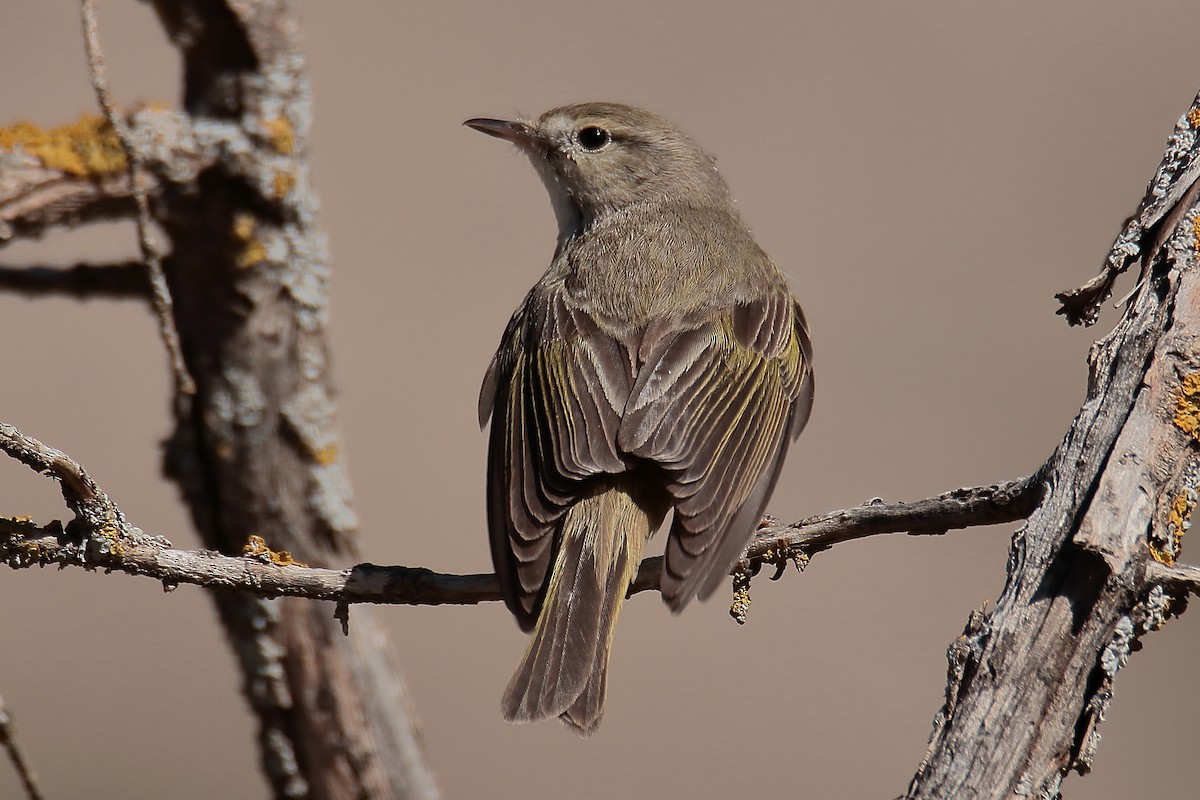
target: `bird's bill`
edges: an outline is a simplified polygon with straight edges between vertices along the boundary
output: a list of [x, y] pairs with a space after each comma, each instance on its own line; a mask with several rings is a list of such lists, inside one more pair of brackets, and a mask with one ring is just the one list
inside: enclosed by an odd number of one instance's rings
[[491, 136], [509, 141], [522, 146], [527, 146], [533, 143], [537, 138], [533, 131], [526, 123], [518, 121], [511, 121], [483, 118], [473, 118], [462, 123], [466, 126]]

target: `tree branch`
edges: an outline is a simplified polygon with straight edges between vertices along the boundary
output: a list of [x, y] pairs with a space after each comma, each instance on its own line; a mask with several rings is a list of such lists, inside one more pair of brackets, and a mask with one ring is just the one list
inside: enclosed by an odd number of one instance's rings
[[144, 263], [132, 261], [111, 264], [80, 263], [69, 267], [33, 266], [19, 267], [0, 265], [0, 291], [6, 290], [30, 297], [51, 296], [65, 296], [82, 300], [96, 298], [119, 299], [147, 299], [151, 293]]
[[[109, 123], [98, 115], [84, 115], [73, 123], [49, 129], [25, 123], [0, 128], [0, 248], [16, 239], [40, 237], [53, 228], [109, 221], [137, 219], [137, 202], [120, 142]], [[128, 116], [129, 135], [150, 169], [139, 177], [150, 203], [160, 196], [162, 185], [152, 172], [172, 181], [189, 181], [221, 157], [222, 152], [245, 153], [247, 146], [240, 133], [212, 120], [193, 125], [186, 115], [176, 111], [142, 107]]]
[[[1069, 771], [1089, 772], [1099, 740], [1099, 727], [1114, 696], [1115, 678], [1142, 636], [1180, 610], [1175, 598], [1200, 586], [1200, 569], [1173, 566], [1200, 489], [1200, 288], [1196, 256], [1200, 243], [1200, 210], [1196, 189], [1200, 168], [1200, 99], [1199, 95], [1177, 125], [1138, 214], [1127, 223], [1106, 260], [1106, 275], [1140, 258], [1142, 271], [1120, 322], [1091, 348], [1087, 399], [1043, 472], [1047, 491], [1012, 542], [1006, 584], [992, 609], [973, 612], [962, 635], [951, 646], [945, 704], [936, 716], [927, 753], [904, 796], [915, 799], [1017, 796], [1056, 798]], [[1081, 322], [1091, 320], [1112, 283], [1103, 277], [1084, 291], [1092, 295], [1077, 308]]]
[[1061, 305], [1056, 313], [1065, 316], [1070, 325], [1092, 325], [1097, 321], [1102, 304], [1111, 296], [1116, 279], [1138, 258], [1148, 259], [1159, 251], [1183, 214], [1191, 207], [1197, 182], [1200, 177], [1200, 155], [1195, 146], [1195, 122], [1200, 121], [1194, 106], [1179, 119], [1166, 147], [1164, 157], [1150, 182], [1137, 212], [1125, 222], [1099, 274], [1078, 288], [1055, 294]]
[[[42, 528], [26, 518], [0, 518], [0, 559], [16, 570], [37, 565], [82, 566], [151, 577], [170, 589], [182, 584], [250, 593], [262, 597], [291, 596], [348, 603], [382, 603], [419, 605], [472, 604], [501, 599], [494, 574], [459, 575], [438, 573], [426, 568], [361, 564], [342, 570], [297, 565], [288, 553], [270, 551], [259, 537], [252, 537], [241, 558], [206, 550], [178, 550], [164, 537], [147, 535], [124, 523], [117, 529], [97, 529], [80, 516], [65, 528], [57, 521]], [[949, 530], [1011, 521], [1025, 517], [1041, 497], [1041, 484], [1036, 475], [991, 486], [958, 489], [933, 498], [907, 503], [872, 503], [758, 531], [747, 548], [741, 569], [775, 565], [777, 578], [790, 561], [803, 567], [811, 556], [838, 543], [885, 533], [907, 532], [913, 535], [940, 535]], [[64, 485], [64, 495], [103, 497], [111, 509], [109, 517], [125, 520], [74, 459], [0, 422], [0, 449], [40, 472], [51, 474]], [[662, 557], [644, 559], [630, 594], [659, 589]]]
[[1178, 589], [1196, 595], [1200, 595], [1200, 567], [1185, 565], [1167, 565], [1155, 561], [1147, 562], [1146, 575], [1146, 581]]
[[138, 236], [138, 243], [149, 279], [152, 303], [158, 323], [160, 336], [168, 355], [177, 395], [193, 395], [197, 388], [184, 361], [178, 332], [175, 325], [172, 299], [163, 270], [161, 255], [151, 235], [149, 199], [141, 177], [144, 172], [143, 159], [134, 142], [127, 122], [119, 113], [108, 86], [107, 71], [99, 36], [95, 0], [81, 0], [81, 11], [85, 48], [93, 88], [109, 126], [119, 142], [128, 167], [128, 173], [137, 212], [134, 217]]
[[45, 796], [41, 789], [36, 774], [15, 737], [15, 731], [11, 717], [1, 697], [0, 700], [0, 744], [5, 750], [15, 770], [29, 800], [44, 800]]
[[0, 129], [0, 246], [20, 237], [36, 237], [53, 227], [132, 217], [135, 206], [128, 176], [124, 169], [125, 160], [111, 131], [100, 117], [85, 115], [74, 123], [50, 130], [24, 123]]

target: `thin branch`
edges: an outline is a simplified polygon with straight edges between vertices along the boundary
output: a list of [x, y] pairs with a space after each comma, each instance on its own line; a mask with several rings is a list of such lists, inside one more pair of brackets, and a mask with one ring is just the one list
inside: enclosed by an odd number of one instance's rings
[[[80, 466], [66, 455], [0, 422], [0, 449], [40, 472], [50, 474], [62, 484], [65, 498], [78, 516], [65, 530], [58, 522], [42, 528], [25, 518], [0, 519], [0, 556], [12, 569], [49, 564], [82, 566], [151, 577], [169, 588], [182, 584], [246, 592], [267, 597], [287, 595], [346, 603], [473, 604], [501, 599], [496, 578], [489, 574], [459, 575], [438, 573], [424, 568], [362, 564], [343, 570], [314, 568], [294, 563], [286, 553], [275, 553], [261, 546], [249, 549], [250, 557], [233, 557], [210, 551], [175, 550], [166, 538], [149, 536], [124, 522], [124, 517]], [[959, 489], [933, 498], [907, 503], [873, 503], [808, 519], [790, 525], [762, 528], [753, 538], [738, 569], [755, 571], [765, 564], [777, 567], [776, 578], [789, 561], [804, 566], [811, 555], [839, 543], [878, 534], [904, 532], [916, 535], [936, 535], [954, 529], [1012, 521], [1026, 517], [1037, 504], [1043, 487], [1037, 475], [991, 486]], [[629, 594], [658, 589], [662, 566], [662, 557], [645, 559]], [[104, 513], [79, 513], [81, 505], [100, 503]], [[103, 528], [91, 521], [98, 517], [106, 522]]]
[[94, 501], [102, 493], [80, 464], [62, 452], [22, 433], [12, 425], [0, 422], [0, 450], [38, 472], [52, 477], [60, 483], [64, 499], [74, 512], [81, 503]]
[[[1196, 126], [1192, 123], [1200, 118], [1200, 94], [1196, 95], [1190, 108], [1179, 119], [1167, 144], [1165, 155], [1148, 187], [1137, 213], [1126, 221], [1099, 273], [1079, 288], [1061, 292], [1055, 295], [1061, 306], [1056, 313], [1065, 316], [1069, 324], [1090, 326], [1097, 321], [1102, 304], [1111, 296], [1116, 279], [1139, 257], [1143, 260], [1142, 275], [1146, 274], [1150, 260], [1158, 254], [1165, 238], [1175, 227], [1180, 215], [1192, 206], [1200, 173], [1200, 159], [1194, 146]], [[1140, 280], [1134, 291], [1141, 288], [1145, 280]]]
[[23, 786], [29, 800], [43, 800], [45, 796], [41, 790], [36, 774], [25, 756], [23, 751], [16, 739], [14, 725], [2, 698], [0, 698], [0, 744], [5, 750]]
[[160, 336], [168, 353], [177, 395], [195, 395], [196, 388], [183, 357], [181, 344], [174, 320], [173, 302], [162, 267], [161, 256], [151, 236], [149, 202], [146, 190], [140, 179], [144, 169], [140, 153], [133, 143], [129, 127], [118, 112], [108, 86], [105, 62], [99, 39], [95, 0], [80, 0], [85, 44], [91, 81], [98, 101], [125, 154], [137, 213], [135, 218], [140, 250], [149, 275], [152, 301], [159, 326]]
[[81, 300], [96, 298], [121, 299], [147, 299], [151, 293], [149, 281], [143, 262], [130, 262], [103, 264], [81, 263], [68, 267], [31, 266], [19, 267], [0, 265], [0, 289], [15, 292], [29, 297], [66, 296]]
[[1200, 567], [1176, 564], [1170, 566], [1154, 561], [1148, 561], [1146, 571], [1146, 580], [1151, 583], [1161, 584], [1178, 588], [1193, 594], [1200, 595]]
[[73, 566], [151, 577], [170, 589], [182, 584], [250, 593], [262, 597], [291, 596], [356, 603], [380, 603], [422, 605], [471, 604], [500, 600], [498, 583], [492, 574], [457, 575], [445, 574], [422, 568], [394, 566], [386, 567], [365, 563], [341, 570], [312, 567], [291, 563], [280, 563], [279, 554], [269, 551], [253, 556], [227, 556], [214, 551], [173, 549], [168, 540], [136, 532], [109, 546], [107, 557], [97, 553], [75, 527], [54, 523], [42, 528], [27, 520], [0, 518], [0, 559], [15, 569], [46, 565]]
[[0, 153], [0, 246], [19, 239], [41, 236], [50, 229], [61, 226], [72, 227], [88, 223], [125, 220], [133, 215], [135, 207], [127, 176], [107, 176], [99, 180], [83, 175], [64, 174], [61, 170], [46, 166], [28, 154]]
[[[754, 574], [765, 564], [776, 568], [772, 579], [778, 579], [790, 561], [802, 570], [812, 556], [836, 544], [879, 534], [940, 535], [950, 530], [1015, 521], [1026, 518], [1040, 501], [1044, 489], [1038, 472], [1030, 476], [989, 486], [960, 488], [932, 498], [910, 502], [887, 503], [875, 500], [861, 506], [812, 517], [787, 525], [776, 525], [760, 528], [747, 547], [737, 571], [748, 569]], [[651, 557], [643, 561], [629, 593], [658, 589], [663, 557]]]

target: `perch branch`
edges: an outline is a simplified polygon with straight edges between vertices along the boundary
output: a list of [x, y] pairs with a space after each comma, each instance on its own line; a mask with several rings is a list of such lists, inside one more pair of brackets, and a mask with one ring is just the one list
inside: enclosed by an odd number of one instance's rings
[[95, 298], [122, 299], [146, 299], [151, 293], [144, 263], [132, 262], [105, 264], [82, 263], [67, 267], [34, 266], [18, 267], [0, 265], [0, 290], [7, 290], [31, 297], [48, 296], [66, 296], [81, 300]]
[[[287, 595], [348, 603], [473, 604], [501, 599], [496, 578], [489, 574], [460, 575], [439, 573], [423, 568], [362, 564], [343, 570], [316, 568], [292, 563], [288, 556], [258, 547], [250, 556], [234, 557], [211, 551], [174, 549], [167, 539], [147, 535], [129, 525], [76, 461], [0, 422], [0, 449], [31, 467], [58, 480], [78, 519], [65, 529], [58, 522], [41, 528], [25, 518], [0, 518], [0, 557], [13, 569], [49, 564], [82, 566], [151, 577], [169, 588], [182, 584], [245, 592], [267, 597]], [[1027, 517], [1041, 495], [1040, 480], [1033, 476], [992, 486], [960, 489], [929, 499], [906, 503], [879, 502], [818, 516], [789, 525], [762, 528], [753, 538], [743, 557], [754, 570], [766, 563], [781, 569], [790, 559], [803, 564], [809, 556], [837, 543], [883, 533], [940, 534], [948, 530], [1011, 521]], [[662, 557], [646, 558], [629, 593], [658, 589], [662, 567]], [[120, 521], [106, 529], [91, 524], [97, 513], [80, 514], [78, 508], [83, 501], [102, 504], [102, 519]]]
[[91, 82], [101, 109], [119, 142], [127, 163], [129, 179], [137, 211], [135, 221], [140, 251], [149, 276], [152, 302], [159, 327], [160, 336], [166, 349], [174, 378], [176, 395], [194, 395], [196, 387], [184, 361], [179, 335], [175, 325], [173, 303], [163, 270], [161, 256], [150, 232], [150, 214], [148, 194], [141, 178], [144, 169], [143, 160], [133, 141], [129, 126], [118, 111], [108, 86], [106, 66], [99, 38], [95, 0], [81, 0], [81, 12], [85, 46]]

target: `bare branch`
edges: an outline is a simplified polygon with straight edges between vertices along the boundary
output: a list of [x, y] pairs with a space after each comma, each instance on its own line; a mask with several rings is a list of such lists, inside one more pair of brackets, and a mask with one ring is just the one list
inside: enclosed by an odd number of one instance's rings
[[0, 422], [0, 450], [38, 472], [52, 477], [60, 483], [64, 499], [72, 510], [78, 512], [78, 506], [84, 503], [93, 502], [103, 494], [81, 466], [63, 452], [25, 435], [13, 426]]
[[[233, 557], [210, 551], [177, 550], [164, 538], [147, 535], [129, 525], [76, 461], [0, 422], [0, 449], [40, 472], [49, 474], [61, 482], [69, 505], [75, 510], [83, 499], [104, 504], [107, 529], [92, 525], [96, 513], [82, 514], [66, 530], [57, 522], [42, 528], [25, 518], [0, 519], [0, 556], [12, 569], [49, 564], [81, 566], [150, 577], [171, 588], [179, 584], [246, 592], [265, 597], [289, 595], [344, 603], [471, 604], [500, 600], [498, 584], [491, 574], [458, 575], [437, 573], [424, 568], [362, 564], [343, 570], [315, 568], [295, 563], [288, 554], [274, 552], [261, 545], [247, 548], [249, 556]], [[790, 525], [766, 527], [757, 533], [746, 550], [744, 561], [753, 571], [768, 563], [780, 571], [790, 561], [803, 566], [811, 555], [837, 543], [884, 533], [941, 534], [949, 530], [1016, 520], [1027, 516], [1042, 494], [1037, 475], [992, 486], [959, 489], [934, 498], [908, 503], [876, 502], [807, 519]], [[659, 589], [662, 558], [646, 558], [629, 593]]]
[[1160, 584], [1182, 590], [1192, 594], [1200, 595], [1200, 567], [1176, 564], [1172, 565], [1163, 564], [1156, 561], [1147, 562], [1146, 577], [1147, 582]]
[[[961, 488], [932, 498], [911, 502], [886, 503], [876, 500], [859, 507], [832, 512], [786, 525], [763, 527], [757, 532], [744, 553], [742, 569], [748, 566], [754, 573], [764, 564], [776, 567], [775, 580], [790, 561], [802, 569], [812, 556], [839, 543], [879, 534], [940, 535], [950, 530], [1015, 521], [1026, 518], [1040, 501], [1044, 489], [1038, 473], [1027, 477], [990, 486]], [[658, 589], [662, 566], [661, 556], [644, 559], [630, 593]]]
[[105, 62], [99, 39], [95, 0], [81, 0], [81, 12], [90, 79], [99, 103], [120, 144], [128, 165], [128, 173], [137, 210], [135, 220], [140, 250], [149, 275], [152, 301], [159, 327], [160, 336], [167, 351], [177, 395], [194, 395], [196, 387], [184, 360], [178, 332], [175, 325], [173, 303], [163, 270], [161, 256], [150, 232], [150, 215], [148, 195], [141, 180], [143, 161], [134, 143], [127, 122], [118, 112], [108, 86]]
[[2, 698], [0, 698], [0, 744], [5, 750], [23, 786], [29, 800], [42, 800], [45, 796], [41, 790], [37, 777], [15, 737], [15, 729], [10, 715]]
[[75, 529], [55, 523], [41, 528], [26, 520], [0, 518], [0, 557], [13, 569], [50, 564], [81, 566], [150, 577], [171, 588], [181, 584], [252, 593], [264, 597], [291, 596], [356, 603], [382, 603], [418, 605], [473, 604], [501, 599], [495, 576], [488, 574], [464, 575], [442, 574], [423, 568], [378, 566], [365, 563], [343, 571], [275, 561], [271, 552], [255, 556], [227, 556], [214, 551], [173, 549], [168, 540], [135, 532], [110, 549], [107, 557], [97, 555]]
[[133, 216], [135, 206], [127, 176], [114, 176], [96, 180], [80, 175], [73, 175], [42, 164], [26, 153], [0, 153], [0, 247], [16, 239], [40, 236], [53, 227], [72, 227], [87, 223], [127, 219]]
[[144, 264], [140, 262], [123, 262], [110, 264], [98, 264], [82, 263], [67, 267], [33, 266], [17, 267], [0, 265], [0, 290], [8, 290], [31, 297], [57, 295], [83, 300], [94, 298], [123, 299], [147, 299], [150, 295], [150, 287]]
[[1140, 256], [1143, 261], [1143, 279], [1139, 279], [1138, 288], [1143, 284], [1150, 259], [1159, 253], [1166, 237], [1175, 227], [1180, 215], [1192, 206], [1200, 170], [1200, 163], [1194, 143], [1196, 138], [1196, 122], [1200, 120], [1200, 93], [1187, 111], [1181, 116], [1167, 144], [1165, 155], [1148, 187], [1137, 213], [1126, 221], [1099, 274], [1077, 289], [1061, 292], [1055, 295], [1061, 306], [1056, 313], [1065, 316], [1070, 325], [1093, 325], [1098, 318], [1101, 305], [1111, 296], [1115, 280]]

